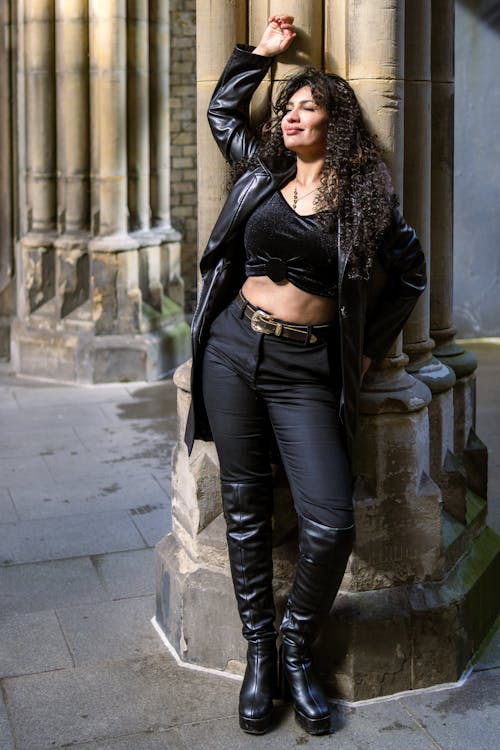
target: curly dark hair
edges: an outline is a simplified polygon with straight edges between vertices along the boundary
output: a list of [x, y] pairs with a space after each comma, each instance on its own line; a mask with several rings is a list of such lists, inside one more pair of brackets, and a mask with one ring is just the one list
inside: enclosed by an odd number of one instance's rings
[[397, 203], [388, 170], [374, 137], [369, 134], [353, 89], [342, 77], [308, 66], [284, 82], [273, 108], [275, 115], [260, 128], [259, 144], [255, 155], [234, 165], [231, 176], [233, 182], [247, 169], [268, 158], [279, 156], [295, 156], [285, 147], [280, 123], [287, 110], [287, 104], [295, 92], [305, 86], [309, 86], [316, 104], [325, 107], [329, 117], [326, 140], [326, 155], [315, 205], [320, 222], [326, 230], [336, 228], [338, 217], [344, 251], [352, 251], [349, 277], [368, 279], [376, 246], [390, 222], [392, 209]]

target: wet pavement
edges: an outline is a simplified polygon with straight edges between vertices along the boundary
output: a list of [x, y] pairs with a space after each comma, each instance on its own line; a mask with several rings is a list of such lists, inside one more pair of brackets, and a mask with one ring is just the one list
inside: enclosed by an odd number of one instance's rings
[[[0, 371], [0, 750], [58, 750], [69, 747], [90, 750], [217, 750], [293, 748], [300, 746], [354, 750], [496, 750], [500, 745], [500, 629], [495, 630], [463, 684], [349, 706], [334, 704], [334, 735], [310, 738], [295, 722], [289, 706], [277, 707], [274, 730], [259, 738], [243, 734], [237, 726], [238, 681], [179, 667], [150, 623], [154, 612], [154, 544], [170, 530], [170, 461], [176, 433], [175, 390], [172, 382], [68, 387], [14, 377], [4, 363]], [[477, 432], [490, 450], [489, 525], [500, 534], [500, 339], [466, 343], [479, 358]]]

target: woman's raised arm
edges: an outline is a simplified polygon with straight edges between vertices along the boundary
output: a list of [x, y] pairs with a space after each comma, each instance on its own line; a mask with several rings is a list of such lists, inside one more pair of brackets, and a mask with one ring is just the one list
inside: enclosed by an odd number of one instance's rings
[[249, 125], [249, 106], [252, 96], [271, 64], [272, 58], [288, 49], [296, 35], [293, 25], [293, 17], [285, 14], [271, 17], [258, 45], [254, 48], [243, 45], [238, 45], [229, 59], [215, 89], [207, 113], [212, 133], [225, 159], [231, 163], [252, 155], [257, 145], [257, 140], [251, 132]]

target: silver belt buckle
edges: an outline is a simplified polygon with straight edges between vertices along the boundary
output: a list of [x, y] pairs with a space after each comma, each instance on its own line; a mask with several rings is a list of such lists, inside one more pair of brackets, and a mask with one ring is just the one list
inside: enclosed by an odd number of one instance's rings
[[258, 309], [252, 314], [251, 321], [251, 327], [255, 332], [264, 333], [269, 333], [262, 327], [265, 322], [271, 322], [271, 316], [263, 311]]
[[[251, 328], [256, 332], [267, 334], [273, 334], [277, 336], [281, 335], [283, 328], [282, 323], [275, 321], [271, 315], [261, 310], [257, 309], [253, 314], [251, 320]], [[274, 330], [267, 330], [262, 326], [266, 325], [274, 326]]]

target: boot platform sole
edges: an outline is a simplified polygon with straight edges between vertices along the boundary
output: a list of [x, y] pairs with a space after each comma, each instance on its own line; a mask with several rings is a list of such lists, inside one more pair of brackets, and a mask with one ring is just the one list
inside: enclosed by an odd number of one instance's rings
[[250, 734], [260, 735], [265, 733], [270, 729], [272, 721], [272, 711], [270, 713], [258, 718], [251, 718], [239, 715], [239, 725], [242, 730]]
[[310, 735], [325, 735], [331, 733], [330, 724], [330, 715], [324, 717], [313, 719], [304, 715], [295, 707], [295, 718], [299, 725]]

